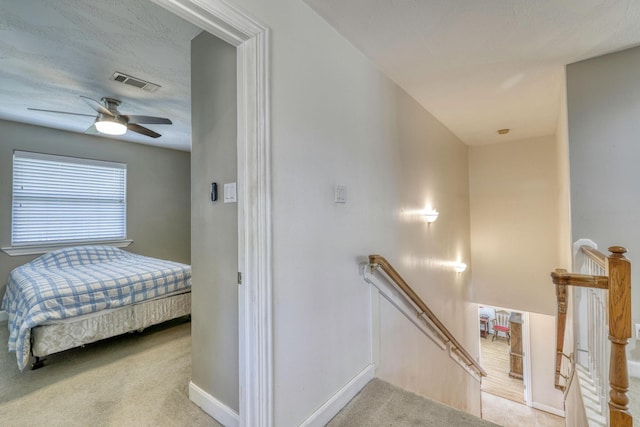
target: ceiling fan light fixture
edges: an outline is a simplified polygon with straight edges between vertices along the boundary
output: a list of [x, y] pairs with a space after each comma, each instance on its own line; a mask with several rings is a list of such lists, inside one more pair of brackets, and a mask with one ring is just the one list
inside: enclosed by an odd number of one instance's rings
[[[85, 133], [92, 134], [98, 133], [117, 136], [123, 135], [129, 131], [152, 138], [160, 138], [162, 135], [141, 125], [142, 124], [171, 125], [172, 121], [167, 118], [142, 115], [121, 115], [118, 110], [121, 101], [114, 98], [104, 97], [99, 101], [84, 96], [80, 96], [83, 101], [97, 113], [94, 124], [87, 129]], [[81, 113], [76, 113], [63, 111], [29, 108], [29, 110], [93, 117], [93, 116]]]
[[102, 117], [96, 120], [95, 126], [98, 132], [110, 135], [124, 135], [127, 129], [127, 126], [115, 118]]

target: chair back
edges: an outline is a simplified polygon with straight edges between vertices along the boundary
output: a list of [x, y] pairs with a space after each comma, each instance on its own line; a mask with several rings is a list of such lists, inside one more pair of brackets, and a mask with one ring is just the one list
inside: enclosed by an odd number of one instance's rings
[[495, 324], [499, 326], [508, 327], [509, 325], [509, 320], [510, 314], [508, 311], [500, 310], [495, 312]]

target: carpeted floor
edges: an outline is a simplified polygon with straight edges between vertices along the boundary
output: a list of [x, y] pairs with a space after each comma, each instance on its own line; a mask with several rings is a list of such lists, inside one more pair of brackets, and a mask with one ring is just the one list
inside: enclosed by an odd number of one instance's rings
[[[4, 427], [45, 425], [53, 427], [58, 426], [220, 426], [188, 399], [188, 384], [190, 377], [191, 346], [190, 323], [178, 320], [150, 328], [139, 334], [129, 334], [50, 356], [44, 368], [34, 371], [19, 372], [13, 352], [0, 351], [0, 425]], [[329, 423], [328, 427], [445, 426], [467, 427], [496, 425], [408, 392], [375, 378]], [[631, 378], [630, 409], [635, 418], [634, 425], [640, 420], [640, 379]], [[6, 346], [8, 335], [6, 324], [0, 324], [0, 345]]]
[[[3, 427], [26, 426], [220, 426], [216, 422], [188, 399], [188, 385], [191, 373], [191, 348], [190, 323], [181, 319], [149, 328], [141, 333], [129, 334], [63, 352], [49, 357], [44, 368], [33, 371], [26, 370], [22, 372], [18, 370], [14, 354], [0, 350], [0, 423]], [[0, 344], [5, 350], [8, 337], [6, 322], [0, 325]]]
[[352, 401], [328, 423], [327, 427], [406, 427], [410, 426], [437, 427], [447, 426], [456, 427], [486, 427], [498, 425], [419, 396], [376, 378], [371, 381]]
[[629, 406], [630, 412], [633, 417], [634, 426], [640, 426], [640, 379], [632, 377], [630, 379], [630, 390], [628, 395], [629, 399]]

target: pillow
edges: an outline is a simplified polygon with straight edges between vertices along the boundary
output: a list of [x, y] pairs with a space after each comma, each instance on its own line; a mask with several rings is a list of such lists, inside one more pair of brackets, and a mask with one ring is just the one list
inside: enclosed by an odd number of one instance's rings
[[64, 248], [49, 252], [37, 258], [30, 263], [33, 268], [57, 268], [81, 265], [86, 265], [121, 259], [131, 256], [131, 254], [118, 248], [110, 246], [78, 246], [74, 247]]

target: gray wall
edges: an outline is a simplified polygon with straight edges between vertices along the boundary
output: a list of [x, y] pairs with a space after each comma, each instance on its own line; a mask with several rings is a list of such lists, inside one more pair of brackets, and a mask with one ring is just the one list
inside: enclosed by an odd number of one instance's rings
[[[127, 236], [135, 241], [126, 250], [144, 255], [190, 263], [190, 153], [113, 140], [104, 138], [5, 121], [0, 121], [0, 247], [11, 246], [12, 154], [14, 149], [127, 163]], [[10, 256], [0, 251], [0, 296], [4, 295], [6, 278], [12, 269], [37, 256]]]
[[[632, 278], [640, 278], [640, 223], [640, 168], [638, 163], [640, 156], [640, 48], [635, 48], [573, 64], [567, 66], [567, 91], [572, 223], [572, 239], [588, 238], [596, 242], [604, 253], [610, 245], [622, 245], [628, 249], [628, 256], [632, 261]], [[640, 323], [640, 292], [635, 279], [632, 284], [633, 312], [633, 322]], [[632, 352], [632, 359], [640, 360], [640, 348]], [[637, 343], [632, 338], [631, 347]]]
[[[236, 128], [236, 49], [207, 33], [202, 33], [192, 41], [192, 254], [193, 276], [192, 321], [192, 382], [234, 410], [239, 411], [238, 334], [238, 311], [237, 258], [238, 254], [237, 207], [235, 203], [223, 203], [223, 184], [237, 181]], [[219, 200], [213, 204], [209, 198], [211, 182], [218, 182]]]

